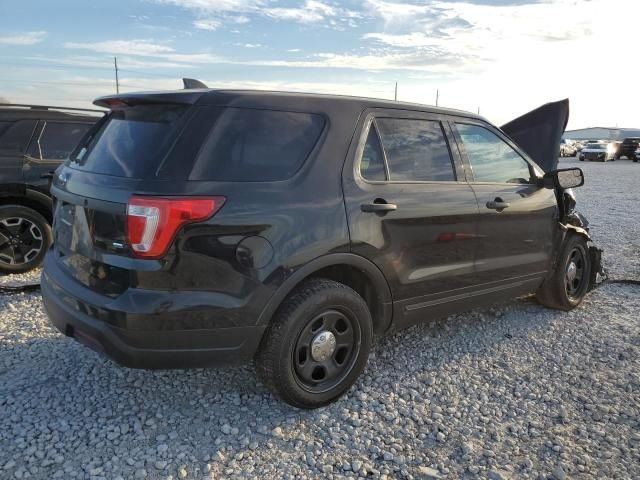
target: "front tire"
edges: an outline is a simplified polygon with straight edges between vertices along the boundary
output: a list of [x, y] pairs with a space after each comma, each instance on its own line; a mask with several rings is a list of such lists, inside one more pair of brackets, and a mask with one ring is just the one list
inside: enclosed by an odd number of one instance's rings
[[332, 402], [341, 396], [351, 387], [366, 365], [373, 338], [372, 318], [367, 304], [360, 295], [346, 285], [327, 279], [317, 278], [306, 280], [290, 294], [278, 310], [266, 332], [255, 358], [257, 373], [273, 393], [289, 404], [299, 408], [308, 409], [317, 408]]
[[550, 308], [568, 311], [573, 309], [580, 305], [588, 291], [592, 268], [587, 241], [581, 234], [570, 234], [565, 243], [554, 273], [545, 281], [536, 294], [537, 300], [543, 305]]
[[24, 273], [40, 266], [52, 242], [52, 233], [50, 225], [41, 214], [30, 208], [18, 205], [0, 206], [0, 273]]

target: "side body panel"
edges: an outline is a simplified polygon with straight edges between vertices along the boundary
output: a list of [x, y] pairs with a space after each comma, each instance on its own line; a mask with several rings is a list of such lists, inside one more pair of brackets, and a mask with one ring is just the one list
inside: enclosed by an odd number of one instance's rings
[[[411, 308], [428, 300], [438, 305], [462, 290], [472, 288], [474, 253], [475, 221], [478, 209], [473, 191], [465, 181], [457, 153], [452, 149], [458, 181], [446, 182], [372, 182], [364, 180], [360, 174], [359, 164], [372, 117], [411, 118], [442, 121], [446, 130], [446, 117], [427, 113], [377, 109], [368, 111], [361, 121], [346, 162], [343, 176], [346, 207], [350, 231], [352, 252], [373, 261], [384, 273], [389, 283], [394, 303], [394, 326], [399, 329], [429, 317], [429, 308]], [[362, 205], [382, 201], [398, 205], [396, 210], [383, 213], [363, 211]]]
[[[494, 291], [496, 297], [500, 299], [500, 290], [505, 298], [511, 298], [516, 290], [519, 294], [535, 291], [545, 278], [552, 264], [555, 247], [560, 238], [560, 232], [558, 227], [559, 213], [555, 190], [546, 189], [535, 183], [528, 184], [477, 182], [473, 176], [473, 171], [462, 140], [454, 124], [450, 126], [454, 133], [470, 180], [470, 184], [476, 196], [479, 208], [477, 231], [474, 283]], [[533, 176], [542, 176], [540, 168], [523, 154], [516, 144], [488, 123], [464, 121], [472, 123], [491, 131], [520, 155], [528, 163]], [[499, 211], [490, 207], [490, 202], [506, 202], [509, 207]]]

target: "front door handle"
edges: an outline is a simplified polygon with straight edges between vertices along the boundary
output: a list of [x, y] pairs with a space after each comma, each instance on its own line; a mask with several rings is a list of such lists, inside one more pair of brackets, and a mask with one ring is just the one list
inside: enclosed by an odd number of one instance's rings
[[364, 212], [368, 212], [383, 213], [397, 210], [397, 205], [389, 203], [369, 203], [367, 204], [362, 204], [360, 209]]
[[485, 206], [489, 209], [493, 209], [499, 211], [501, 211], [509, 207], [510, 207], [510, 203], [506, 202], [504, 202], [501, 198], [497, 197], [494, 201], [488, 201]]

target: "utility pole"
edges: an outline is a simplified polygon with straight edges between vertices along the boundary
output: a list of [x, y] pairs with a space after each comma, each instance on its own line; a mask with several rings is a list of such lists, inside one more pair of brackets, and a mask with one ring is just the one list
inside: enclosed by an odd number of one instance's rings
[[398, 84], [398, 82], [395, 82], [395, 89], [394, 96], [394, 100], [397, 101]]
[[114, 63], [115, 73], [116, 89], [116, 93], [119, 94], [119, 85], [118, 70], [117, 59], [114, 55]]
[[436, 106], [438, 106], [439, 102], [439, 91], [437, 88], [436, 95]]
[[477, 112], [478, 116], [480, 113], [480, 108], [478, 105]]

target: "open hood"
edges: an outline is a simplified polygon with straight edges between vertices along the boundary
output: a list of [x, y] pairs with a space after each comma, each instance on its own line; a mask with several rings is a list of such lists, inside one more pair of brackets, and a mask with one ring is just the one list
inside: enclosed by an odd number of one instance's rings
[[557, 168], [561, 138], [567, 125], [569, 114], [569, 99], [563, 100], [546, 104], [509, 122], [501, 127], [502, 131], [506, 134], [516, 143], [547, 173]]

